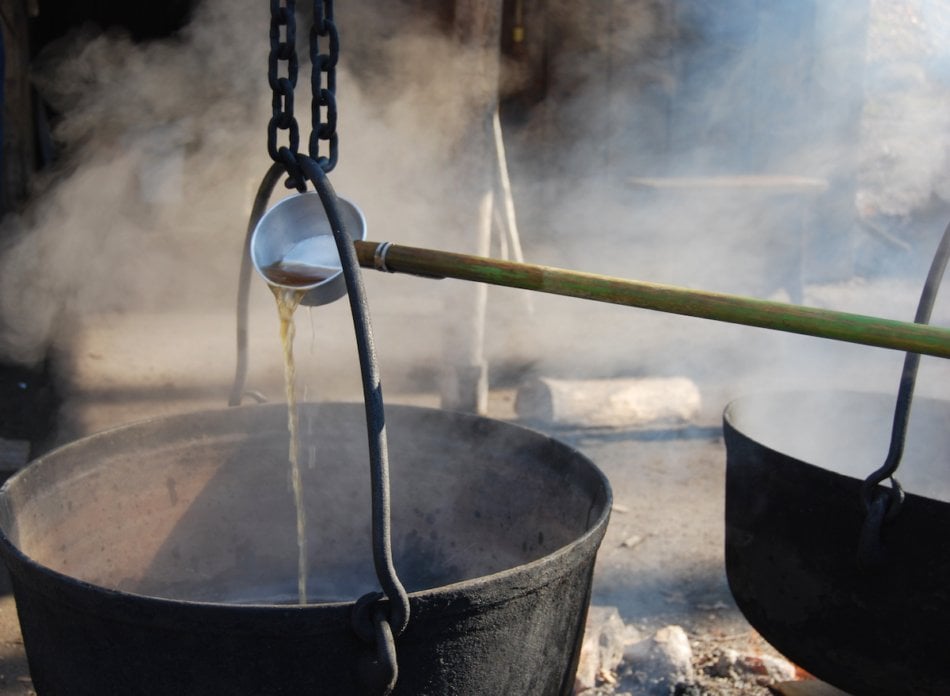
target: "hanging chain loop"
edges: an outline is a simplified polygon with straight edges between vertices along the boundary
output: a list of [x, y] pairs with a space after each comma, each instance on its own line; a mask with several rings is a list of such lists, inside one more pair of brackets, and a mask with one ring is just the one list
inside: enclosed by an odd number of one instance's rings
[[375, 647], [375, 654], [368, 659], [364, 656], [360, 670], [361, 685], [367, 694], [379, 694], [379, 696], [388, 696], [392, 691], [398, 678], [398, 662], [392, 625], [385, 606], [379, 602], [384, 597], [383, 593], [371, 592], [357, 599], [351, 617], [351, 623], [354, 631], [366, 644]]

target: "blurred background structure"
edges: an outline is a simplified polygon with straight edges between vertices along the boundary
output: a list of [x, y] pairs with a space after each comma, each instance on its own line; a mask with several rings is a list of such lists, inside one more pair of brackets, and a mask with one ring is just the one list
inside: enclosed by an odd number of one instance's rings
[[[798, 1], [596, 0], [581, 4], [559, 0], [376, 0], [337, 7], [343, 42], [340, 87], [341, 162], [333, 184], [367, 213], [370, 239], [508, 257], [596, 272], [910, 319], [919, 285], [948, 213], [947, 153], [950, 136], [950, 12], [935, 0]], [[216, 0], [134, 3], [111, 0], [3, 0], [4, 59], [0, 325], [2, 432], [13, 460], [84, 432], [154, 412], [157, 402], [184, 409], [223, 401], [233, 366], [233, 306], [244, 226], [257, 182], [265, 170], [267, 10], [259, 3]], [[900, 356], [629, 310], [456, 283], [368, 274], [386, 386], [395, 394], [435, 393], [443, 406], [485, 412], [490, 389], [513, 388], [531, 376], [594, 378], [684, 375], [709, 388], [713, 406], [750, 382], [841, 379], [843, 365], [862, 382], [895, 383]], [[346, 308], [335, 306], [300, 313], [300, 360], [309, 398], [360, 398]], [[251, 385], [279, 399], [280, 368], [270, 293], [254, 278]]]
[[[330, 176], [337, 191], [363, 208], [370, 240], [487, 255], [650, 281], [786, 301], [910, 321], [934, 250], [950, 216], [950, 4], [933, 0], [364, 0], [335, 4], [342, 45], [338, 81], [340, 163]], [[134, 420], [226, 405], [236, 368], [235, 307], [245, 229], [255, 193], [267, 167], [269, 8], [259, 0], [0, 0], [3, 71], [0, 182], [0, 478], [59, 443]], [[732, 602], [723, 571], [723, 406], [734, 396], [790, 386], [895, 391], [904, 355], [891, 351], [457, 281], [365, 273], [387, 402], [447, 407], [530, 423], [583, 450], [607, 473], [615, 492], [614, 518], [599, 557], [593, 602], [617, 606], [624, 620], [650, 630], [681, 622], [705, 648], [760, 643]], [[297, 312], [297, 376], [305, 401], [362, 399], [349, 309], [342, 302]], [[644, 427], [529, 422], [516, 403], [526, 387], [589, 388], [605, 402], [621, 388], [642, 392], [649, 381], [653, 413], [686, 414]], [[282, 356], [273, 296], [258, 277], [252, 279], [248, 387], [277, 402], [284, 398]], [[12, 597], [0, 600], [0, 693], [31, 694]], [[923, 359], [917, 393], [941, 394], [950, 376], [947, 360]], [[296, 108], [304, 133], [309, 129], [308, 66], [303, 50]], [[950, 326], [950, 308], [938, 301], [932, 323]]]

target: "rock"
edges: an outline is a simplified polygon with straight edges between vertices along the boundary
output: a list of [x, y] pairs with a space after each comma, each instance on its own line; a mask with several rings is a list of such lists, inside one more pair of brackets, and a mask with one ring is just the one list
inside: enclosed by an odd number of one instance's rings
[[635, 693], [649, 694], [658, 696], [672, 693], [679, 687], [693, 681], [694, 677], [692, 649], [685, 631], [680, 626], [667, 626], [659, 630], [651, 637], [628, 646], [624, 653], [624, 658], [630, 671], [630, 677], [636, 684]]
[[784, 681], [790, 681], [796, 679], [796, 669], [792, 663], [782, 658], [764, 654], [762, 655], [743, 655], [737, 664], [738, 668], [751, 674], [757, 675], [759, 683], [772, 683]]
[[756, 676], [759, 683], [768, 684], [785, 681], [791, 681], [796, 679], [796, 667], [790, 662], [782, 658], [764, 654], [741, 653], [729, 648], [723, 650], [715, 664], [710, 668], [710, 673], [714, 676], [726, 678], [744, 674]]
[[593, 606], [589, 608], [575, 682], [575, 690], [579, 692], [594, 688], [597, 683], [614, 679], [613, 675], [623, 658], [625, 644], [630, 640], [630, 628], [625, 625], [616, 607], [603, 607]]
[[637, 546], [643, 542], [646, 538], [646, 536], [638, 534], [635, 534], [629, 537], [628, 537], [621, 542], [621, 546], [625, 548], [633, 548]]
[[720, 654], [717, 661], [709, 667], [707, 671], [712, 676], [722, 678], [727, 678], [734, 677], [736, 673], [736, 666], [739, 656], [737, 651], [730, 648], [724, 648]]

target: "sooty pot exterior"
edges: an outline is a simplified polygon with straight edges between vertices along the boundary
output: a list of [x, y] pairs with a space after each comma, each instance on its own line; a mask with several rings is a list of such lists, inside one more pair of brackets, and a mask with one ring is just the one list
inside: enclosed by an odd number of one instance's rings
[[870, 567], [859, 559], [858, 546], [865, 518], [861, 493], [863, 478], [882, 465], [888, 446], [895, 397], [883, 394], [790, 392], [742, 397], [727, 408], [724, 421], [727, 461], [725, 565], [731, 590], [745, 617], [776, 649], [816, 676], [851, 693], [872, 696], [950, 694], [950, 676], [946, 669], [950, 655], [946, 634], [950, 619], [950, 501], [950, 475], [946, 455], [950, 448], [950, 403], [919, 398], [915, 401], [904, 457], [898, 476], [909, 493], [898, 515], [886, 524], [880, 537], [883, 561]]
[[[301, 411], [302, 451], [316, 451], [314, 468], [304, 467], [312, 604], [302, 606], [272, 601], [296, 582], [295, 518], [287, 473], [286, 407], [280, 405], [239, 408], [150, 421], [87, 438], [44, 456], [8, 482], [0, 495], [0, 551], [10, 571], [31, 671], [39, 696], [149, 696], [366, 694], [363, 679], [376, 651], [357, 637], [350, 625], [353, 600], [376, 587], [370, 550], [369, 497], [362, 404], [305, 405]], [[396, 641], [399, 670], [396, 694], [570, 694], [589, 600], [595, 554], [607, 525], [610, 489], [601, 472], [576, 451], [543, 435], [485, 418], [407, 407], [387, 408], [392, 474], [394, 563], [409, 591], [412, 612], [408, 628]]]

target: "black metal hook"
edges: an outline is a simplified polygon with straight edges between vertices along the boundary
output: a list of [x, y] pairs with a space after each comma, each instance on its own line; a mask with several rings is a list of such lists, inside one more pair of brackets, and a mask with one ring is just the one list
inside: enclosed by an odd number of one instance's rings
[[[895, 477], [903, 455], [916, 381], [921, 357], [919, 353], [907, 353], [903, 366], [896, 403], [888, 454], [883, 465], [866, 478], [861, 490], [862, 501], [867, 512], [859, 544], [859, 557], [865, 565], [881, 562], [882, 551], [880, 535], [885, 523], [896, 518], [904, 499], [904, 491]], [[921, 295], [914, 321], [918, 324], [929, 324], [937, 293], [950, 258], [950, 223], [945, 229], [931, 264]], [[879, 485], [887, 479], [891, 480], [891, 488], [884, 488]]]
[[394, 636], [400, 635], [408, 622], [410, 610], [408, 596], [397, 575], [393, 561], [391, 545], [391, 521], [388, 453], [381, 382], [369, 316], [368, 304], [353, 240], [346, 232], [335, 193], [323, 168], [311, 158], [298, 154], [298, 162], [304, 174], [313, 184], [324, 205], [337, 247], [349, 298], [361, 368], [372, 481], [373, 552], [376, 574], [382, 588], [391, 604], [389, 620]]

